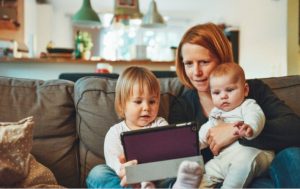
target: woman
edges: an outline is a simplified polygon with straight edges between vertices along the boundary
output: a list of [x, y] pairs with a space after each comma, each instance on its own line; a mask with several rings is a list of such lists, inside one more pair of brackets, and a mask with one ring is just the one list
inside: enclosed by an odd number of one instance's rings
[[[191, 121], [196, 121], [202, 124], [208, 120], [208, 115], [213, 107], [212, 101], [209, 90], [208, 81], [209, 75], [215, 67], [223, 62], [233, 62], [233, 55], [230, 44], [223, 32], [215, 25], [211, 23], [197, 25], [191, 28], [186, 32], [181, 41], [178, 48], [176, 60], [176, 69], [178, 77], [182, 84], [190, 89], [172, 103], [170, 111], [169, 123], [175, 123]], [[300, 118], [272, 92], [270, 88], [260, 80], [247, 80], [250, 90], [248, 98], [254, 98], [264, 111], [266, 118], [266, 122], [265, 127], [260, 136], [253, 140], [239, 139], [242, 145], [250, 146], [267, 150], [272, 150], [278, 152], [288, 147], [295, 146], [300, 146]], [[284, 152], [280, 160], [275, 161], [280, 161], [282, 165], [275, 165], [279, 167], [282, 166], [287, 170], [281, 170], [271, 166], [271, 172], [270, 176], [273, 178], [283, 178], [286, 180], [273, 180], [276, 185], [272, 187], [286, 187], [295, 186], [300, 187], [300, 175], [291, 177], [282, 174], [297, 170], [300, 170], [300, 165], [291, 166], [290, 161], [300, 161], [300, 148], [290, 148]], [[238, 138], [232, 134], [234, 131], [234, 124], [226, 123], [220, 123], [220, 125], [211, 129], [208, 134], [208, 141], [211, 152], [216, 155], [225, 147], [238, 139]], [[202, 153], [205, 160], [210, 159], [212, 154], [208, 151]], [[264, 187], [260, 182], [254, 181], [251, 186]], [[289, 154], [299, 154], [297, 157]], [[288, 185], [279, 185], [287, 182]], [[286, 158], [292, 157], [292, 160]]]

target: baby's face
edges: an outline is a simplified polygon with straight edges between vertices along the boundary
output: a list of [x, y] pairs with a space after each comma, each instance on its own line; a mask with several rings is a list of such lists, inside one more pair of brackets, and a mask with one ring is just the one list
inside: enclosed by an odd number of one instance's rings
[[241, 105], [245, 98], [248, 94], [249, 88], [248, 89], [248, 84], [244, 82], [240, 79], [238, 81], [234, 81], [231, 77], [227, 76], [217, 76], [219, 77], [214, 77], [210, 78], [210, 88], [212, 99], [213, 102], [216, 107], [224, 111], [230, 111]]
[[152, 94], [146, 87], [142, 93], [140, 92], [138, 84], [133, 85], [133, 92], [129, 99], [127, 100], [125, 110], [125, 121], [127, 125], [131, 130], [140, 129], [145, 126], [149, 125], [150, 123], [154, 121], [157, 116], [159, 108], [159, 96], [155, 95], [152, 91]]

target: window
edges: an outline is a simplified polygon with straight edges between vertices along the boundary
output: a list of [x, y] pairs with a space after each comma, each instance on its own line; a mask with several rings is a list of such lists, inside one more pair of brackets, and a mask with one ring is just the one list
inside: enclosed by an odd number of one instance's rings
[[113, 25], [108, 27], [101, 30], [100, 36], [100, 56], [105, 59], [117, 60], [118, 59], [122, 60], [143, 59], [149, 59], [155, 61], [170, 61], [174, 60], [174, 53], [172, 47], [177, 46], [181, 37], [183, 28], [177, 27], [168, 27], [151, 29], [143, 28], [136, 26]]

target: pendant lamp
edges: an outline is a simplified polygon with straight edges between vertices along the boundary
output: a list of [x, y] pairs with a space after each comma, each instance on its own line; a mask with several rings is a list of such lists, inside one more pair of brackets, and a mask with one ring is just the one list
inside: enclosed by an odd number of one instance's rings
[[84, 27], [100, 27], [101, 23], [101, 22], [97, 14], [93, 9], [91, 5], [90, 0], [83, 0], [83, 3], [79, 11], [72, 17], [72, 21], [74, 25]]
[[143, 18], [141, 27], [160, 27], [165, 26], [165, 23], [163, 18], [159, 13], [157, 9], [157, 6], [155, 0], [151, 0], [148, 11], [147, 12], [145, 16]]

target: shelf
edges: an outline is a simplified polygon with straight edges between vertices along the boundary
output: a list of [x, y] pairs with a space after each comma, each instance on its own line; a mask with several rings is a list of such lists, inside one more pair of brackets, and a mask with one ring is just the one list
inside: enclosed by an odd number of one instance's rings
[[149, 64], [153, 64], [158, 65], [162, 64], [167, 65], [175, 65], [174, 61], [161, 61], [141, 60], [114, 60], [116, 61], [110, 60], [101, 59], [99, 60], [92, 60], [94, 61], [88, 60], [90, 61], [84, 60], [71, 59], [59, 58], [0, 58], [0, 63], [25, 63], [23, 64], [30, 63], [65, 63], [84, 64], [91, 64], [104, 63], [108, 63], [112, 65], [118, 64], [118, 65], [122, 64], [123, 65], [130, 64], [128, 65]]
[[95, 73], [97, 68], [97, 63], [107, 63], [112, 66], [112, 73], [116, 73], [120, 74], [129, 66], [142, 66], [154, 71], [168, 71], [172, 70], [175, 63], [172, 61], [161, 61], [139, 60], [126, 61], [120, 60], [116, 61], [108, 60], [103, 59], [95, 61], [87, 61], [81, 60], [69, 59], [59, 58], [61, 59], [53, 58], [40, 58], [42, 59], [34, 58], [0, 58], [0, 76], [11, 77], [25, 78], [34, 79], [39, 79], [44, 80], [57, 79], [61, 73]]

